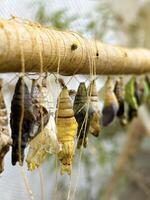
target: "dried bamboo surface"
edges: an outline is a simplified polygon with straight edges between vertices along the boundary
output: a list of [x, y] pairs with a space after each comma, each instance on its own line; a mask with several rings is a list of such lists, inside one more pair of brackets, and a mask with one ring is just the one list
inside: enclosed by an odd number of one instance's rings
[[69, 31], [59, 31], [52, 28], [44, 27], [36, 23], [31, 22], [27, 20], [22, 20], [17, 18], [13, 18], [9, 20], [0, 20], [0, 72], [21, 72], [21, 51], [24, 55], [25, 65], [25, 72], [40, 72], [40, 54], [43, 58], [43, 70], [45, 71], [54, 72], [58, 71], [58, 65], [60, 74], [66, 75], [79, 74], [89, 74], [90, 70], [93, 65], [96, 67], [96, 74], [140, 74], [150, 72], [150, 50], [142, 49], [131, 49], [104, 44], [98, 41], [90, 40], [85, 39], [77, 33]]

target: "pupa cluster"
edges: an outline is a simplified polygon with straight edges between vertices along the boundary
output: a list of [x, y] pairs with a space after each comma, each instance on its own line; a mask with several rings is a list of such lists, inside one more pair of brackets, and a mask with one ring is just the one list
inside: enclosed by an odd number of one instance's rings
[[[9, 135], [8, 122], [8, 117], [2, 91], [2, 79], [0, 82], [0, 174], [4, 169], [4, 157], [9, 150], [10, 146], [12, 147], [11, 159], [12, 165], [16, 165], [17, 161], [21, 167], [26, 159], [27, 166], [30, 171], [34, 170], [41, 165], [49, 154], [56, 154], [60, 163], [60, 168], [61, 174], [68, 173], [66, 174], [71, 175], [72, 169], [72, 164], [76, 146], [79, 149], [86, 148], [88, 144], [88, 138], [90, 134], [97, 138], [102, 129], [112, 123], [115, 118], [118, 118], [123, 127], [133, 120], [132, 119], [138, 115], [138, 108], [150, 98], [150, 80], [148, 76], [143, 76], [137, 79], [134, 75], [126, 84], [121, 76], [114, 81], [111, 77], [108, 77], [103, 87], [100, 91], [97, 91], [96, 80], [91, 80], [89, 85], [87, 88], [85, 82], [81, 82], [78, 87], [77, 91], [69, 90], [62, 79], [58, 80], [61, 86], [61, 91], [58, 97], [56, 107], [55, 109], [52, 92], [49, 86], [50, 84], [47, 75], [38, 79], [33, 79], [31, 89], [30, 91], [23, 76], [19, 77], [16, 85], [11, 103], [10, 125], [11, 131], [11, 136]], [[103, 107], [100, 109], [99, 101], [103, 101]], [[26, 157], [24, 152], [26, 147], [28, 147], [28, 151]], [[74, 100], [69, 96], [74, 95]]]

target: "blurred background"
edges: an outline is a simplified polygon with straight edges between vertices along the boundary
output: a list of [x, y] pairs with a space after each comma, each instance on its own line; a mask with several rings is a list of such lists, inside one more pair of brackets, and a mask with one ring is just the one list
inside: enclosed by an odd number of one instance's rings
[[[121, 128], [117, 119], [109, 126], [103, 130], [98, 138], [94, 138], [90, 135], [88, 148], [83, 152], [81, 160], [77, 150], [73, 164], [73, 173], [71, 178], [66, 175], [62, 177], [59, 173], [59, 168], [55, 156], [49, 156], [48, 158], [40, 168], [31, 173], [27, 171], [26, 166], [22, 168], [18, 166], [12, 167], [10, 163], [10, 151], [5, 158], [5, 171], [0, 177], [0, 200], [25, 200], [29, 199], [42, 200], [48, 200], [52, 199], [61, 200], [71, 199], [88, 200], [124, 200], [128, 199], [135, 200], [150, 200], [150, 120], [149, 111], [150, 107], [149, 102], [139, 108], [139, 117], [134, 120], [130, 125], [125, 128]], [[131, 47], [150, 47], [150, 0], [91, 0], [21, 0], [0, 0], [0, 18], [7, 19], [11, 17], [11, 15], [30, 20], [37, 21], [43, 25], [50, 26], [60, 29], [77, 31], [87, 38], [91, 38], [99, 40], [106, 43], [114, 44]], [[3, 88], [8, 110], [10, 113], [10, 101], [12, 98], [15, 84], [17, 80], [17, 76], [13, 74], [2, 74], [0, 75], [4, 80], [5, 87]], [[55, 103], [59, 93], [59, 89], [55, 81], [55, 77], [51, 77], [51, 81], [52, 87], [58, 88], [54, 92]], [[77, 81], [73, 79], [69, 83], [68, 87], [72, 89], [76, 89], [78, 85]], [[106, 77], [100, 77], [97, 81], [97, 88], [101, 88]], [[87, 80], [88, 76], [77, 76], [78, 81], [83, 81]], [[70, 80], [70, 77], [65, 77], [66, 81]], [[28, 78], [26, 81], [29, 82]]]

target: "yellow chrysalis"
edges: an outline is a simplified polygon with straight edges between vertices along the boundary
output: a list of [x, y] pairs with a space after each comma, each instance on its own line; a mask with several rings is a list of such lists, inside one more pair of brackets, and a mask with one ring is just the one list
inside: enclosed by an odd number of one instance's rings
[[69, 176], [70, 175], [72, 170], [72, 162], [74, 154], [74, 138], [76, 134], [77, 130], [77, 123], [75, 119], [74, 114], [72, 103], [70, 98], [69, 95], [68, 91], [66, 87], [64, 87], [61, 92], [58, 98], [57, 108], [56, 115], [56, 120], [57, 134], [58, 140], [62, 145], [62, 150], [58, 153], [58, 157], [61, 163], [61, 173], [63, 176], [64, 172], [67, 172]]

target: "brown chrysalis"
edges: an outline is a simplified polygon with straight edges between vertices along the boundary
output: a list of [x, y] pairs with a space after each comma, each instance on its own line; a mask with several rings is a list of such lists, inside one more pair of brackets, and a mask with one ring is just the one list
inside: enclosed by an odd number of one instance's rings
[[125, 91], [123, 79], [122, 77], [121, 77], [117, 79], [115, 85], [114, 92], [117, 98], [119, 104], [119, 108], [117, 114], [117, 116], [120, 120], [121, 125], [125, 126], [127, 123], [126, 109], [125, 102]]
[[99, 134], [101, 129], [100, 122], [100, 113], [99, 104], [98, 93], [96, 88], [96, 84], [95, 80], [92, 80], [89, 86], [88, 91], [88, 95], [90, 102], [90, 106], [92, 110], [93, 108], [92, 118], [91, 118], [89, 131], [93, 136], [98, 137]]
[[32, 103], [31, 96], [30, 96], [28, 88], [24, 81], [23, 77], [20, 77], [17, 82], [14, 93], [13, 98], [11, 104], [11, 108], [10, 123], [12, 135], [13, 142], [12, 147], [12, 165], [15, 165], [18, 160], [19, 162], [20, 163], [18, 164], [23, 165], [24, 155], [24, 150], [26, 147], [31, 131], [32, 131], [35, 120], [33, 113]]

